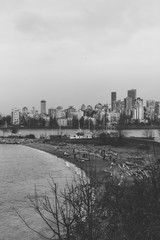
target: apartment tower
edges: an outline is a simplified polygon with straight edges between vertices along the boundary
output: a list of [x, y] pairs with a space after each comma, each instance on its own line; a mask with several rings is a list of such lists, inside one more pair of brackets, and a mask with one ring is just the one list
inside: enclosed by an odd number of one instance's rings
[[135, 120], [139, 120], [140, 122], [144, 120], [144, 112], [143, 103], [143, 99], [139, 98], [138, 97], [135, 101], [135, 105], [133, 111], [133, 119]]
[[127, 96], [124, 100], [125, 114], [127, 116], [131, 116], [132, 110], [132, 98], [128, 97]]
[[134, 106], [135, 102], [135, 101], [137, 97], [136, 94], [137, 96], [136, 91], [136, 89], [130, 89], [132, 90], [128, 90], [128, 97], [132, 99], [132, 108]]
[[41, 102], [41, 114], [46, 114], [46, 102], [47, 101], [43, 100]]
[[115, 107], [117, 98], [116, 93], [117, 92], [111, 92], [111, 110], [113, 111]]

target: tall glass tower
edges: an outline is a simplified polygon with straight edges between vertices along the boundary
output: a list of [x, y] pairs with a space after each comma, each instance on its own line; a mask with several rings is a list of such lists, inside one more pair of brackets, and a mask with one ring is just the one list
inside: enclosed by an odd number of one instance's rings
[[136, 89], [130, 89], [132, 90], [128, 90], [128, 97], [132, 99], [132, 106], [134, 106], [135, 102], [135, 101], [137, 97]]
[[117, 99], [116, 92], [111, 92], [111, 109], [113, 112], [115, 105]]

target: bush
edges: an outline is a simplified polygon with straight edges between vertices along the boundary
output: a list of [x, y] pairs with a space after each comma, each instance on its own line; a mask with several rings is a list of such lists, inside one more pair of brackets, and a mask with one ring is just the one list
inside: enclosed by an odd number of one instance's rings
[[160, 239], [160, 174], [160, 167], [156, 162], [155, 165], [150, 166], [150, 174], [148, 178], [145, 174], [141, 174], [141, 178], [134, 177], [134, 183], [130, 184], [129, 182], [123, 182], [123, 184], [119, 185], [118, 181], [114, 179], [110, 179], [110, 180], [106, 182], [104, 192], [99, 202], [100, 208], [103, 214], [106, 213], [104, 217], [105, 221], [104, 223], [105, 227], [105, 238], [110, 240], [114, 239], [119, 240], [119, 239], [134, 240], [156, 240]]
[[33, 134], [28, 134], [30, 135], [25, 135], [25, 138], [30, 139], [35, 139], [35, 135]]

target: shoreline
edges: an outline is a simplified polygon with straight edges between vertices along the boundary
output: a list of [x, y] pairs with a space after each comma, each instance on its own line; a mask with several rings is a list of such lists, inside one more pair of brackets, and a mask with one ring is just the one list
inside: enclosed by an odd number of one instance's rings
[[[158, 125], [139, 125], [129, 124], [131, 125], [127, 125], [123, 126], [123, 130], [132, 129], [141, 129], [139, 130], [148, 129], [160, 129], [160, 126]], [[22, 129], [27, 130], [50, 130], [59, 131], [59, 127], [53, 127], [55, 128], [51, 127], [22, 127], [18, 126], [17, 129], [20, 130], [24, 130]], [[63, 131], [68, 130], [75, 130], [76, 132], [77, 128], [69, 127], [62, 127], [62, 129]], [[9, 126], [6, 128], [1, 126], [0, 129], [1, 130], [7, 129], [12, 130], [12, 128], [15, 126]], [[109, 127], [108, 130], [117, 130], [117, 125], [113, 127]], [[95, 130], [100, 131], [102, 130], [102, 128], [98, 128]], [[87, 127], [83, 129], [84, 131], [89, 130]], [[92, 130], [94, 130], [93, 128]]]
[[68, 146], [70, 144], [67, 144], [67, 148], [69, 147], [69, 155], [65, 155], [64, 153], [66, 153], [66, 149], [65, 146], [57, 145], [53, 145], [45, 143], [32, 143], [30, 144], [24, 144], [24, 146], [25, 146], [39, 150], [43, 152], [45, 152], [57, 157], [58, 158], [62, 159], [66, 162], [73, 164], [78, 168], [82, 170], [87, 174], [89, 169], [89, 163], [87, 162], [78, 161], [74, 159], [73, 150], [74, 149], [79, 147], [77, 145], [76, 148], [74, 143], [74, 146]]
[[[106, 176], [113, 176], [113, 170], [115, 175], [118, 179], [123, 173], [124, 177], [129, 178], [129, 175], [126, 174], [126, 170], [123, 166], [122, 172], [119, 167], [125, 163], [138, 164], [139, 168], [143, 167], [147, 164], [148, 154], [144, 151], [139, 151], [134, 147], [115, 147], [107, 145], [103, 146], [90, 145], [76, 144], [59, 144], [37, 143], [32, 143], [28, 144], [24, 144], [24, 145], [50, 154], [62, 159], [66, 162], [73, 164], [78, 168], [85, 172], [85, 173], [89, 178], [90, 168], [96, 169], [97, 175], [99, 180], [102, 180]], [[89, 155], [89, 160], [75, 159], [74, 156], [73, 151], [77, 152], [77, 157], [79, 152], [87, 152]], [[104, 159], [100, 155], [99, 153], [102, 149], [105, 150], [107, 157], [107, 153], [112, 153], [112, 160], [109, 156]], [[114, 165], [116, 169], [111, 169], [113, 166], [113, 161], [115, 157], [116, 162]], [[132, 167], [130, 170], [132, 171]]]

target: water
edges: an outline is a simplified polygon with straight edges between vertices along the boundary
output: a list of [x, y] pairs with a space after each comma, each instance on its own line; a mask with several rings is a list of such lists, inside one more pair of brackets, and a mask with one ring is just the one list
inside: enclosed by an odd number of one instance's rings
[[34, 195], [34, 185], [36, 184], [37, 188], [43, 192], [48, 191], [48, 180], [51, 174], [57, 183], [58, 182], [60, 187], [62, 188], [65, 186], [66, 178], [69, 182], [72, 178], [76, 169], [72, 164], [66, 163], [61, 159], [51, 155], [28, 147], [17, 145], [0, 145], [0, 217], [0, 240], [11, 240], [15, 239], [32, 240], [39, 239], [36, 234], [29, 230], [27, 228], [17, 215], [14, 209], [15, 208], [19, 211], [32, 226], [39, 229], [39, 231], [43, 231], [44, 226], [41, 221], [41, 220], [37, 218], [33, 211], [27, 204], [27, 195], [29, 194]]
[[[24, 136], [30, 134], [34, 134], [36, 138], [38, 138], [43, 135], [43, 136], [47, 136], [61, 134], [61, 132], [64, 136], [64, 134], [69, 135], [74, 135], [76, 130], [68, 129], [62, 130], [62, 132], [59, 131], [61, 130], [49, 129], [20, 129], [18, 133]], [[132, 136], [137, 137], [147, 137], [151, 135], [156, 138], [156, 140], [160, 141], [160, 129], [135, 129], [133, 130], [123, 130], [124, 135], [126, 135], [128, 137]], [[11, 135], [11, 132], [7, 132], [9, 133], [5, 133], [5, 136]], [[0, 132], [0, 136], [3, 136], [3, 133], [1, 129]], [[89, 130], [85, 130], [86, 134], [89, 134]], [[109, 131], [113, 131], [115, 130], [111, 130]]]
[[[19, 129], [18, 134], [19, 134], [23, 136], [30, 134], [34, 134], [36, 138], [39, 138], [41, 136], [59, 135], [62, 133], [64, 136], [64, 134], [66, 135], [70, 135], [74, 134], [76, 130], [68, 129], [60, 131], [61, 130], [55, 129]], [[11, 135], [11, 131], [9, 129], [5, 134], [4, 136], [9, 136]], [[4, 131], [0, 130], [0, 136], [3, 136], [3, 132]]]
[[131, 136], [136, 137], [154, 137], [155, 139], [155, 141], [160, 141], [160, 129], [136, 129], [132, 130], [123, 130], [124, 135], [128, 137], [133, 137]]

